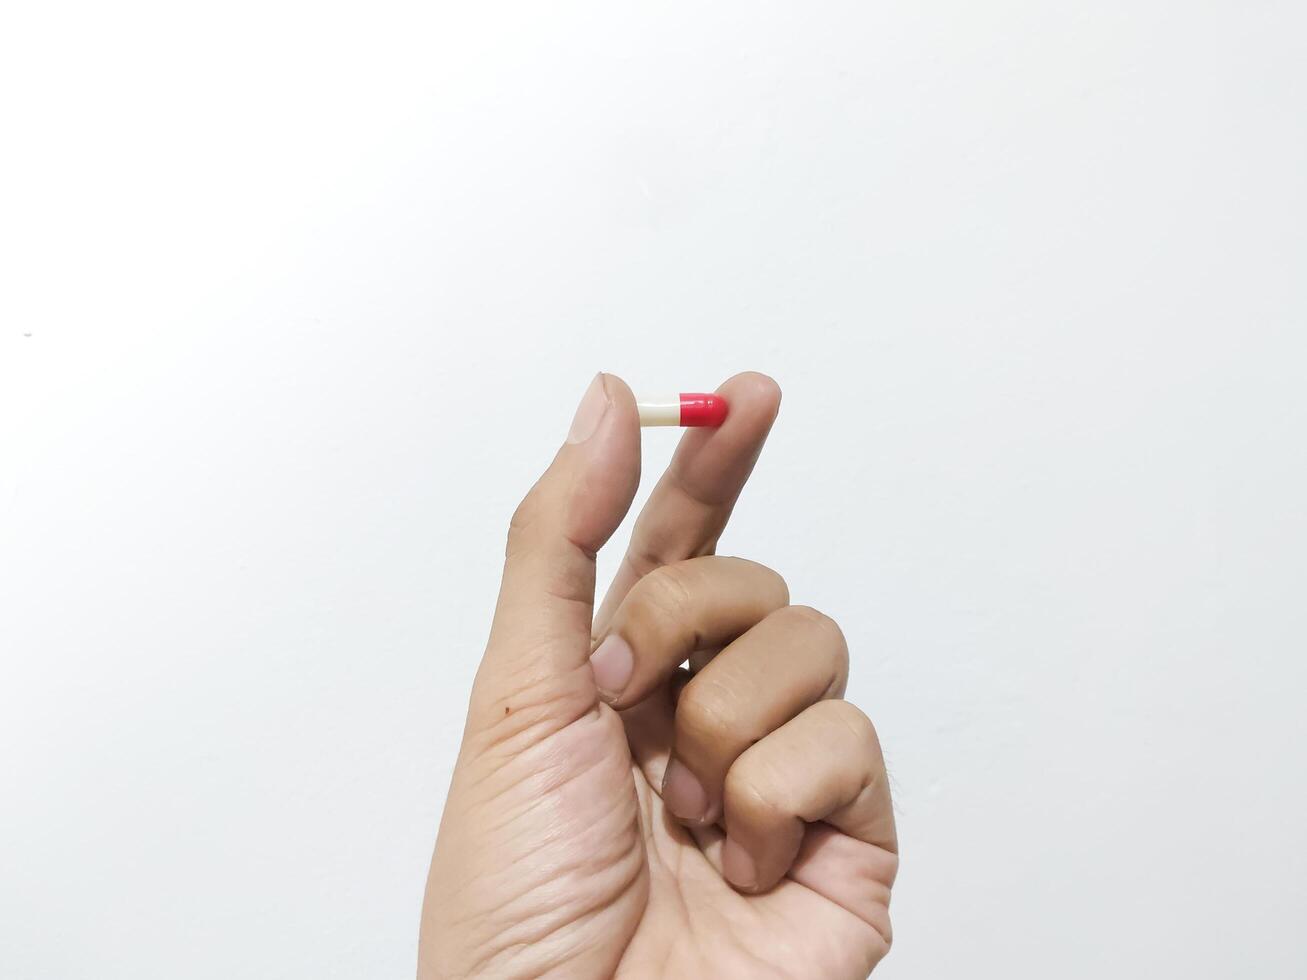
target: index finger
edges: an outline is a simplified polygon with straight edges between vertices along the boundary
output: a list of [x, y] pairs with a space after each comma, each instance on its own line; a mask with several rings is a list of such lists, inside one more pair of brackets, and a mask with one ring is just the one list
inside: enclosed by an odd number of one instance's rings
[[593, 624], [594, 635], [601, 635], [620, 602], [639, 579], [660, 566], [690, 558], [712, 554], [758, 458], [778, 412], [781, 396], [778, 384], [765, 374], [747, 372], [732, 377], [716, 389], [730, 405], [726, 420], [719, 428], [694, 428], [684, 435], [672, 460], [636, 520], [629, 546]]

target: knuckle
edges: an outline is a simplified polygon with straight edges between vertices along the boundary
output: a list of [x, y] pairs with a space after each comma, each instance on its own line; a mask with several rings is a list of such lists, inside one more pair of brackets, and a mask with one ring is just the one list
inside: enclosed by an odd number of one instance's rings
[[727, 772], [724, 783], [724, 797], [732, 813], [755, 822], [768, 822], [792, 815], [794, 807], [789, 800], [787, 791], [788, 781], [775, 771], [771, 765], [761, 758], [745, 753]]
[[842, 635], [838, 626], [832, 618], [811, 606], [800, 604], [796, 604], [787, 607], [787, 613], [797, 621], [804, 624], [809, 628]]
[[660, 554], [647, 543], [633, 544], [625, 555], [624, 560], [638, 580], [642, 580], [656, 570], [662, 567], [664, 562]]
[[717, 690], [707, 690], [693, 681], [686, 687], [676, 708], [676, 726], [678, 738], [684, 737], [701, 744], [714, 744], [735, 727], [732, 719], [733, 711], [728, 701]]
[[685, 546], [677, 537], [679, 529], [673, 526], [659, 525], [648, 526], [646, 521], [639, 521], [635, 531], [626, 557], [632, 568], [641, 579], [674, 562], [676, 555], [683, 553]]
[[737, 562], [748, 568], [768, 583], [767, 587], [779, 597], [779, 607], [785, 607], [789, 601], [789, 589], [784, 577], [777, 571], [761, 563], [738, 557], [718, 559], [726, 561]]
[[839, 724], [849, 732], [858, 745], [878, 756], [881, 750], [878, 735], [872, 721], [861, 709], [851, 702], [842, 699], [822, 703], [822, 709], [830, 714], [833, 721]]
[[814, 608], [806, 605], [791, 605], [780, 611], [801, 628], [821, 635], [833, 648], [847, 653], [847, 644], [842, 630], [834, 619]]
[[541, 510], [540, 492], [537, 484], [528, 492], [515, 509], [510, 519], [506, 545], [506, 556], [511, 557], [523, 551], [535, 525], [539, 521]]
[[640, 583], [643, 600], [656, 612], [677, 619], [681, 618], [691, 603], [693, 592], [690, 573], [680, 564], [671, 564], [658, 567], [643, 578]]

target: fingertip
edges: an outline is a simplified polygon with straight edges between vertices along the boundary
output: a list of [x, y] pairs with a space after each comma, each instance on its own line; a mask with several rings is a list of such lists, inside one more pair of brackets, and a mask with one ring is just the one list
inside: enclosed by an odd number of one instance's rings
[[636, 400], [629, 386], [619, 375], [603, 372], [598, 376], [602, 379], [606, 393], [615, 405], [624, 407], [634, 419], [638, 431], [638, 412], [636, 408]]
[[564, 448], [576, 455], [572, 476], [567, 521], [568, 536], [576, 545], [589, 552], [597, 551], [617, 528], [633, 501], [639, 483], [640, 469], [640, 432], [635, 399], [626, 383], [616, 375], [601, 373], [598, 377], [607, 405], [589, 437]]
[[634, 669], [634, 654], [629, 644], [618, 633], [610, 633], [598, 645], [590, 657], [590, 662], [596, 687], [602, 701], [611, 704], [619, 698], [629, 682]]
[[719, 811], [709, 797], [701, 780], [682, 762], [673, 755], [665, 769], [660, 794], [667, 809], [680, 821], [692, 826], [705, 826], [714, 822]]
[[764, 373], [749, 371], [733, 375], [718, 388], [718, 392], [728, 399], [733, 413], [746, 412], [751, 419], [765, 420], [768, 425], [777, 417], [782, 397], [781, 388], [774, 378]]
[[748, 372], [731, 377], [716, 389], [730, 407], [721, 427], [690, 429], [683, 438], [672, 465], [677, 474], [680, 487], [697, 501], [714, 506], [730, 505], [743, 489], [779, 412], [780, 389], [774, 380], [763, 374]]
[[754, 892], [758, 887], [758, 873], [756, 863], [746, 848], [734, 838], [728, 835], [724, 843], [721, 855], [723, 877], [736, 889], [748, 893]]

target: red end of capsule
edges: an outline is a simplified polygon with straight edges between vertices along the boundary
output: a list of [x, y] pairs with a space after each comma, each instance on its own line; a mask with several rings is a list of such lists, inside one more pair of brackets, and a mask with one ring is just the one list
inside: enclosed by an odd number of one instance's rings
[[717, 427], [723, 423], [728, 413], [728, 405], [725, 399], [719, 395], [708, 393], [681, 393], [679, 397], [680, 401], [680, 425], [684, 427]]

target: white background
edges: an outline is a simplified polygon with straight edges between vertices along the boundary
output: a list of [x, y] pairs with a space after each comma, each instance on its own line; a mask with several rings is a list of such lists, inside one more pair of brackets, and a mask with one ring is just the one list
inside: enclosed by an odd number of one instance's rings
[[[650, 390], [710, 387], [741, 368], [772, 372], [786, 391], [779, 424], [722, 547], [781, 569], [795, 596], [841, 621], [855, 656], [850, 695], [878, 722], [898, 798], [904, 857], [887, 978], [1298, 977], [1303, 969], [1307, 583], [1307, 290], [1307, 14], [1290, 2], [735, 3], [13, 4], [0, 19], [0, 967], [7, 979], [410, 977], [424, 873], [495, 591], [508, 514], [565, 434], [575, 401], [598, 368]], [[671, 452], [673, 432], [646, 434], [646, 489]]]

